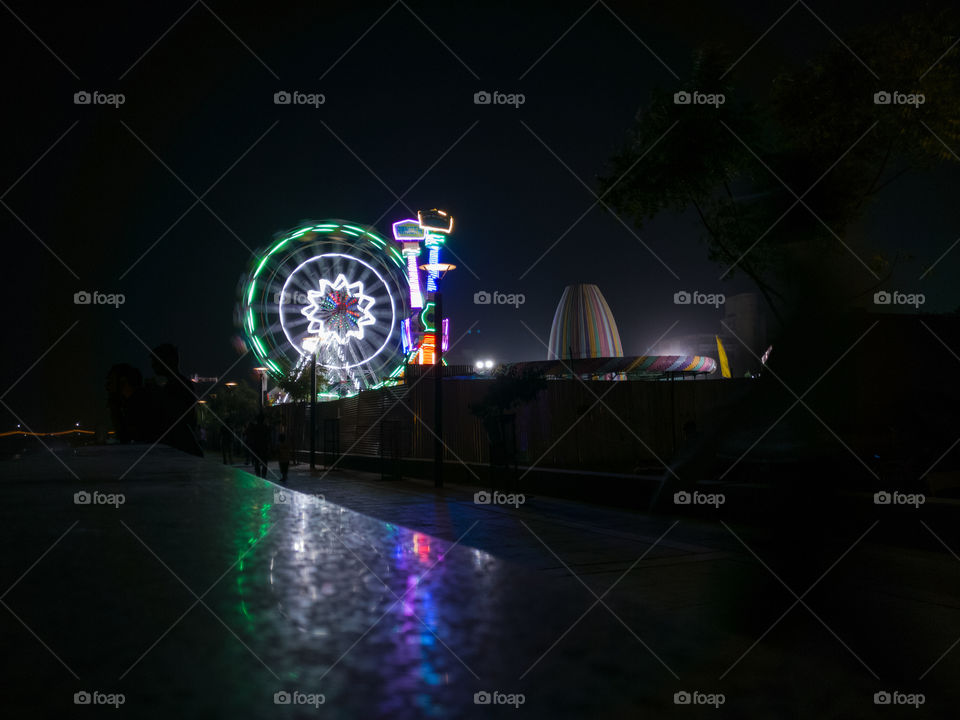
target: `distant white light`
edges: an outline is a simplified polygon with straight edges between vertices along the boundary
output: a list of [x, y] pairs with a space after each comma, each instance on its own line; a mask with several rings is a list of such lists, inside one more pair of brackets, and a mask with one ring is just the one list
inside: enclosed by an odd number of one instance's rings
[[491, 360], [486, 360], [484, 364], [484, 365], [486, 369], [491, 369], [495, 363]]
[[479, 371], [483, 369], [484, 367], [484, 362], [482, 361], [477, 361], [475, 364], [475, 369]]

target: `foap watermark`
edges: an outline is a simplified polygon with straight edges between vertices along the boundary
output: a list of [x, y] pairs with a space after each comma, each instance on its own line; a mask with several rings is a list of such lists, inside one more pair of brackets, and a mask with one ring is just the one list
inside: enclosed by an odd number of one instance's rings
[[300, 291], [275, 291], [274, 303], [279, 304], [283, 304], [306, 305], [311, 304], [307, 293]]
[[724, 693], [706, 693], [695, 690], [691, 691], [682, 690], [674, 693], [673, 699], [674, 705], [707, 705], [712, 706], [717, 709], [726, 702]]
[[274, 502], [277, 504], [295, 504], [318, 505], [325, 501], [325, 496], [321, 494], [296, 493], [296, 500], [293, 492], [279, 489], [274, 491]]
[[673, 500], [675, 505], [709, 505], [717, 509], [726, 502], [724, 493], [704, 493], [697, 491], [690, 492], [683, 490], [675, 493]]
[[506, 693], [496, 690], [491, 691], [479, 691], [474, 693], [473, 700], [475, 705], [509, 705], [517, 708], [525, 703], [525, 695], [521, 693]]
[[894, 690], [895, 691], [879, 691], [874, 694], [873, 701], [875, 705], [906, 705], [913, 706], [916, 710], [921, 705], [925, 704], [925, 695], [922, 693], [906, 693]]
[[297, 690], [291, 691], [282, 690], [274, 693], [273, 699], [274, 705], [308, 705], [316, 708], [325, 703], [325, 695], [320, 693], [305, 693]]
[[274, 93], [273, 99], [274, 105], [306, 105], [314, 107], [316, 110], [321, 105], [325, 104], [325, 95], [321, 93], [306, 93], [296, 90], [290, 91], [282, 90]]
[[95, 490], [91, 492], [84, 490], [76, 492], [73, 496], [73, 501], [75, 505], [112, 505], [116, 509], [121, 505], [125, 504], [125, 495], [122, 493], [103, 493]]
[[873, 497], [873, 501], [875, 505], [895, 505], [900, 506], [907, 505], [912, 506], [917, 509], [926, 502], [924, 493], [903, 493], [895, 490], [893, 491], [880, 491], [875, 493]]
[[125, 103], [125, 95], [121, 93], [105, 93], [97, 91], [90, 92], [86, 91], [79, 91], [74, 93], [73, 100], [74, 104], [79, 105], [109, 105], [116, 108]]
[[495, 290], [492, 292], [482, 290], [474, 293], [474, 304], [483, 305], [512, 305], [517, 308], [525, 303], [525, 295], [522, 293], [503, 293]]
[[104, 293], [97, 291], [90, 291], [82, 290], [75, 293], [73, 297], [74, 304], [79, 305], [112, 305], [116, 308], [125, 303], [125, 295], [121, 293]]
[[74, 705], [104, 705], [113, 706], [116, 710], [121, 705], [125, 704], [125, 695], [122, 693], [107, 693], [95, 690], [91, 691], [82, 690], [74, 693], [73, 699]]
[[874, 294], [874, 305], [897, 305], [912, 306], [917, 308], [925, 303], [925, 295], [921, 293], [905, 293], [896, 290], [892, 291], [879, 291]]
[[674, 303], [678, 305], [711, 305], [717, 308], [725, 303], [725, 295], [722, 293], [704, 293], [695, 290], [691, 291], [682, 290], [674, 293], [673, 298]]
[[506, 493], [495, 491], [491, 492], [485, 491], [479, 491], [474, 494], [474, 500], [475, 504], [494, 505], [511, 505], [516, 508], [525, 503], [525, 495], [521, 493]]
[[511, 105], [516, 109], [525, 103], [525, 95], [521, 93], [505, 93], [497, 91], [490, 92], [483, 90], [474, 93], [473, 98], [475, 105]]
[[685, 91], [678, 91], [673, 95], [675, 105], [711, 105], [718, 109], [720, 105], [725, 104], [725, 95], [721, 93], [703, 93], [695, 90], [691, 92]]
[[873, 97], [875, 105], [909, 105], [916, 108], [925, 103], [925, 97], [923, 93], [905, 93], [898, 91], [876, 91]]

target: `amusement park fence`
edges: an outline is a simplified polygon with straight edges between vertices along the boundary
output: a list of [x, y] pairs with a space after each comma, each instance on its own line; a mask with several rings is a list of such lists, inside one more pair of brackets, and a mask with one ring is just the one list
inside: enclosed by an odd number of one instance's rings
[[[719, 420], [716, 410], [734, 397], [747, 381], [588, 381], [551, 379], [533, 401], [516, 409], [510, 424], [516, 451], [511, 463], [522, 471], [532, 466], [539, 471], [583, 471], [618, 474], [637, 474], [662, 471], [661, 461], [669, 461], [690, 436], [711, 430]], [[318, 465], [368, 470], [388, 477], [407, 476], [431, 477], [434, 442], [434, 383], [432, 375], [409, 378], [409, 384], [363, 392], [355, 396], [318, 404], [316, 449]], [[488, 478], [492, 447], [483, 422], [469, 408], [483, 400], [491, 380], [450, 377], [443, 380], [444, 462], [452, 477], [468, 482]], [[283, 425], [301, 461], [309, 459], [309, 404], [289, 404], [272, 407], [273, 422]]]
[[[948, 348], [960, 346], [960, 315], [928, 315], [921, 324], [913, 317], [864, 313], [850, 318], [848, 337], [861, 339], [835, 368], [827, 359], [810, 364], [810, 392], [801, 396], [812, 411], [792, 414], [772, 433], [768, 428], [797, 398], [772, 374], [764, 380], [727, 379], [607, 381], [549, 380], [535, 400], [516, 409], [508, 426], [516, 449], [511, 461], [523, 492], [539, 490], [572, 496], [602, 475], [602, 494], [609, 500], [611, 487], [625, 497], [638, 478], [662, 476], [663, 465], [679, 458], [689, 440], [721, 430], [728, 445], [711, 453], [725, 457], [760, 456], [760, 464], [782, 452], [804, 454], [814, 447], [831, 452], [829, 458], [855, 464], [860, 457], [878, 463], [879, 473], [908, 482], [924, 475], [931, 486], [952, 483], [960, 488], [960, 446], [955, 444], [956, 409], [960, 404], [960, 378]], [[317, 464], [366, 470], [387, 477], [432, 477], [434, 378], [412, 370], [407, 385], [381, 389], [318, 405]], [[470, 405], [481, 401], [492, 381], [472, 376], [472, 369], [447, 368], [451, 375], [443, 381], [444, 475], [449, 481], [496, 485], [498, 475], [491, 470], [490, 442], [484, 424], [470, 412]], [[302, 460], [307, 460], [309, 409], [303, 404], [270, 407], [273, 422], [287, 427]], [[931, 359], [929, 367], [918, 364], [917, 358], [941, 358], [942, 369]], [[798, 437], [798, 431], [810, 426], [818, 435]], [[766, 457], [753, 446], [761, 440], [769, 447]], [[805, 343], [792, 351], [797, 356], [809, 349]], [[749, 403], [737, 402], [754, 389]], [[779, 347], [784, 357], [791, 354], [791, 347]], [[754, 412], [752, 422], [743, 414]]]

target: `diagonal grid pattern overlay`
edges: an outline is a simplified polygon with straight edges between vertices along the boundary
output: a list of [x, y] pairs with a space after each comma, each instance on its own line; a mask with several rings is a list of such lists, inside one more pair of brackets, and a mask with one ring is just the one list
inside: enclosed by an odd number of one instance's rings
[[[599, 717], [691, 717], [708, 708], [733, 717], [871, 717], [905, 704], [914, 716], [947, 717], [960, 698], [951, 681], [960, 658], [958, 494], [956, 275], [960, 220], [950, 205], [960, 132], [945, 108], [960, 101], [960, 27], [946, 11], [930, 26], [871, 8], [792, 1], [762, 8], [699, 5], [644, 7], [608, 0], [545, 7], [442, 5], [422, 0], [272, 8], [189, 0], [168, 7], [61, 12], [0, 0], [10, 57], [9, 168], [1, 202], [10, 295], [0, 454], [6, 536], [0, 563], [0, 631], [11, 659], [5, 710], [12, 717], [69, 717], [108, 705], [138, 717]], [[385, 332], [390, 363], [428, 334], [430, 290], [406, 286], [419, 270], [442, 280], [448, 373], [413, 371], [352, 386], [324, 368], [322, 403], [299, 400], [310, 359], [331, 327], [315, 318], [305, 340], [284, 325], [296, 293], [350, 287], [364, 300], [363, 327]], [[391, 296], [371, 300], [379, 265], [358, 282], [342, 273], [286, 287], [324, 232], [344, 247], [366, 243], [390, 263]], [[598, 337], [613, 326], [623, 358], [545, 340], [565, 286], [602, 287], [604, 312], [591, 308], [585, 326]], [[709, 73], [731, 94], [707, 113], [730, 156], [693, 142], [661, 104]], [[149, 441], [126, 443], [118, 431], [132, 410], [149, 415]], [[171, 446], [196, 414], [203, 457], [190, 457]], [[158, 342], [177, 344], [182, 362], [153, 358], [155, 377], [134, 379]], [[723, 176], [723, 183], [678, 172], [688, 160]], [[809, 227], [837, 256], [806, 255]], [[76, 299], [121, 291], [127, 300], [109, 307]], [[296, 378], [266, 365], [292, 349]], [[244, 281], [262, 271], [256, 318]], [[171, 414], [158, 409], [166, 394], [193, 398]], [[631, 150], [612, 177], [601, 173], [625, 142]], [[828, 202], [858, 205], [842, 227]], [[415, 331], [387, 325], [403, 304]], [[323, 312], [350, 314], [349, 297], [337, 296]], [[287, 338], [266, 353], [254, 339]], [[742, 175], [726, 184], [732, 154]], [[707, 293], [716, 304], [677, 301]], [[256, 437], [262, 409], [270, 437]], [[457, 219], [443, 228], [439, 207]], [[749, 116], [727, 112], [743, 100]], [[249, 389], [268, 373], [267, 391]]]

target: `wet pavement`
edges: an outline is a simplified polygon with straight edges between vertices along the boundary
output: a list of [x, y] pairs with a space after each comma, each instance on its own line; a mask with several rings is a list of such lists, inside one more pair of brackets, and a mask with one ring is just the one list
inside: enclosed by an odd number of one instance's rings
[[[1, 631], [6, 664], [4, 702], [7, 717], [78, 717], [100, 712], [133, 717], [262, 718], [685, 717], [870, 717], [878, 713], [940, 716], [959, 701], [953, 683], [960, 661], [949, 649], [960, 633], [960, 562], [941, 546], [905, 552], [869, 542], [869, 527], [854, 527], [832, 553], [804, 552], [804, 537], [786, 552], [753, 530], [686, 518], [644, 515], [538, 497], [517, 505], [475, 504], [471, 487], [436, 491], [422, 482], [383, 482], [359, 473], [292, 471], [286, 488], [254, 477], [240, 467], [227, 467], [161, 447], [130, 446], [33, 452], [0, 465], [4, 494]], [[922, 708], [875, 706], [875, 692], [925, 693]], [[783, 574], [776, 561], [809, 555], [809, 573]]]

